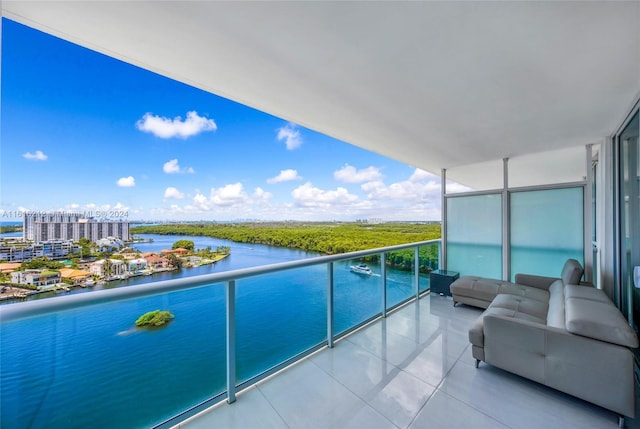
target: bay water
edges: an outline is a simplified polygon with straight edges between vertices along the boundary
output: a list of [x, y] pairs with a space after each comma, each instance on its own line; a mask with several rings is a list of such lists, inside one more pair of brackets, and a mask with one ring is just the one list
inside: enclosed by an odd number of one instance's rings
[[[145, 428], [159, 423], [198, 403], [224, 391], [226, 383], [225, 288], [221, 283], [145, 298], [91, 306], [3, 324], [0, 334], [0, 424], [1, 428]], [[328, 268], [323, 264], [239, 280], [236, 284], [237, 380], [242, 382], [326, 340]], [[231, 247], [231, 255], [215, 264], [107, 283], [101, 288], [130, 287], [143, 283], [302, 259], [319, 255], [303, 251], [259, 245], [249, 245], [205, 237], [141, 235], [154, 241], [150, 243], [139, 243], [134, 246], [142, 252], [166, 249], [179, 239], [194, 240], [196, 248], [226, 246]], [[369, 276], [352, 273], [348, 266], [356, 261], [343, 261], [334, 264], [334, 306], [335, 332], [341, 332], [377, 314], [382, 306], [382, 280], [379, 267], [372, 266], [374, 274]], [[389, 270], [387, 274], [388, 306], [393, 305], [413, 295], [413, 273]], [[176, 318], [165, 327], [153, 330], [136, 328], [134, 322], [143, 313], [156, 309], [169, 310]], [[421, 276], [421, 289], [428, 288], [428, 278]], [[69, 293], [92, 293], [81, 288]]]

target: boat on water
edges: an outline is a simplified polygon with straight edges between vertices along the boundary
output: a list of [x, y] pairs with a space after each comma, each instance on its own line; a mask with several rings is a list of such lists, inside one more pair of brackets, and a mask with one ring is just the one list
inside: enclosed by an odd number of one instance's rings
[[362, 263], [359, 264], [350, 266], [352, 272], [360, 274], [370, 275], [373, 274], [372, 270], [366, 264]]

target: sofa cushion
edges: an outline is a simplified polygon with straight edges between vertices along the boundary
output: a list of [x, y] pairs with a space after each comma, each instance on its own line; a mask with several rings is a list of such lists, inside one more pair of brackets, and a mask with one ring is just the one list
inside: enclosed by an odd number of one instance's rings
[[512, 283], [506, 283], [499, 286], [498, 293], [501, 294], [506, 294], [518, 296], [545, 303], [549, 301], [549, 293], [547, 290], [541, 289], [535, 287]]
[[542, 302], [518, 296], [506, 294], [501, 294], [496, 296], [489, 306], [474, 322], [471, 326], [468, 332], [470, 342], [475, 346], [480, 347], [484, 347], [484, 332], [483, 319], [485, 315], [492, 314], [496, 314], [537, 323], [545, 324], [548, 304]]
[[570, 284], [565, 286], [565, 299], [572, 298], [588, 299], [600, 302], [611, 303], [609, 299], [603, 291], [590, 286], [572, 285]]
[[568, 259], [565, 263], [561, 273], [561, 279], [565, 285], [570, 284], [578, 284], [584, 272], [583, 268], [577, 260], [573, 259]]
[[489, 309], [501, 309], [507, 312], [497, 312], [499, 314], [539, 323], [546, 324], [546, 320], [548, 308], [548, 303], [509, 294], [498, 294], [489, 307]]
[[[609, 300], [608, 302], [597, 300], [572, 297], [569, 298], [565, 297], [565, 305], [566, 329], [571, 333], [600, 340], [611, 343], [632, 348], [638, 347], [638, 339], [635, 333], [621, 313]], [[604, 296], [604, 292], [598, 289], [592, 290], [601, 292]]]
[[499, 280], [472, 276], [465, 276], [456, 280], [450, 285], [450, 289], [453, 295], [457, 295], [474, 298], [486, 301], [491, 302], [498, 293], [499, 288], [504, 282]]

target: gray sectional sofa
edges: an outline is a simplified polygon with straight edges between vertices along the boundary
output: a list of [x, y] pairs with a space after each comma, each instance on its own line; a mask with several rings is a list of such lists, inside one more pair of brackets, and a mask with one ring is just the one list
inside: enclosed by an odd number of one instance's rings
[[454, 304], [463, 303], [487, 309], [470, 327], [469, 336], [477, 366], [482, 361], [588, 401], [618, 413], [620, 417], [619, 424], [624, 426], [624, 416], [635, 417], [634, 359], [630, 349], [638, 347], [638, 338], [623, 316], [601, 289], [579, 283], [584, 270], [577, 261], [571, 259], [566, 262], [559, 278], [544, 277], [531, 275], [516, 275], [515, 283], [470, 276], [462, 277], [450, 285]]

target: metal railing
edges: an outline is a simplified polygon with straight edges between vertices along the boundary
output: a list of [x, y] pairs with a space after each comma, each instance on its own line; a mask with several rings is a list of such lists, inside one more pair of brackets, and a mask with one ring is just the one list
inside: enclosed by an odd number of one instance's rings
[[[408, 302], [418, 298], [427, 291], [420, 289], [420, 262], [419, 251], [422, 246], [438, 246], [438, 267], [440, 266], [441, 250], [441, 240], [437, 239], [328, 256], [324, 256], [224, 272], [149, 283], [112, 289], [4, 305], [0, 306], [0, 326], [6, 323], [80, 308], [121, 301], [132, 300], [217, 284], [225, 284], [226, 326], [226, 391], [219, 394], [184, 411], [156, 426], [161, 428], [170, 427], [225, 399], [230, 403], [234, 402], [237, 392], [269, 376], [296, 361], [324, 347], [333, 347], [334, 341], [377, 319], [386, 317], [388, 312]], [[327, 265], [326, 303], [327, 307], [327, 334], [326, 341], [316, 345], [241, 383], [237, 382], [236, 365], [236, 282], [242, 279], [299, 268], [311, 267], [319, 265]], [[360, 322], [337, 334], [335, 330], [334, 315], [334, 263], [366, 257], [374, 255], [380, 255], [381, 298], [380, 311], [372, 317]], [[413, 295], [389, 307], [387, 297], [387, 252], [414, 248], [413, 277]]]

